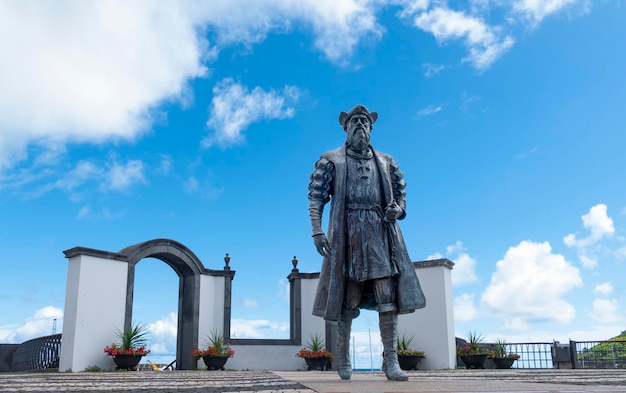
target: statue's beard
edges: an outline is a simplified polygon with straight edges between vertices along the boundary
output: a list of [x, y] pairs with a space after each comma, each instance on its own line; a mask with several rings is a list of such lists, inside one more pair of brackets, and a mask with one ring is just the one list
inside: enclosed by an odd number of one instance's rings
[[348, 147], [352, 150], [359, 152], [363, 152], [368, 149], [369, 143], [369, 138], [366, 136], [364, 131], [360, 130], [356, 130], [348, 140]]

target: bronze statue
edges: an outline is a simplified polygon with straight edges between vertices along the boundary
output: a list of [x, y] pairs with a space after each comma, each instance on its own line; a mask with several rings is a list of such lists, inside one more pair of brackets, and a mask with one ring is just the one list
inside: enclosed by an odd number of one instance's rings
[[[383, 344], [383, 370], [389, 380], [407, 380], [408, 376], [399, 366], [397, 355], [397, 326], [398, 314], [412, 312], [425, 306], [425, 299], [396, 220], [402, 219], [406, 216], [405, 185], [402, 172], [391, 156], [374, 150], [370, 144], [370, 135], [378, 116], [377, 112], [369, 112], [364, 105], [357, 105], [348, 112], [340, 112], [339, 121], [347, 135], [345, 145], [321, 155], [310, 178], [308, 199], [314, 243], [323, 260], [321, 272], [313, 309], [313, 314], [338, 323], [336, 357], [338, 373], [342, 379], [350, 379], [352, 371], [349, 355], [350, 332], [353, 319], [359, 315], [361, 309], [378, 310], [380, 331]], [[322, 229], [323, 206], [331, 200], [327, 238]]]

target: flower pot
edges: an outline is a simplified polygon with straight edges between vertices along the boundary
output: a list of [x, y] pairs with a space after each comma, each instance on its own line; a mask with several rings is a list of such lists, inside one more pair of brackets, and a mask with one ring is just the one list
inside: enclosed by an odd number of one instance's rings
[[330, 358], [322, 357], [320, 358], [304, 358], [307, 364], [308, 368], [308, 370], [321, 370], [319, 371], [329, 370], [331, 366], [330, 365]]
[[415, 355], [398, 355], [398, 359], [400, 367], [403, 370], [416, 370], [419, 363], [424, 357], [425, 356]]
[[495, 365], [497, 369], [510, 369], [516, 359], [514, 358], [492, 358], [493, 362]]
[[137, 366], [144, 355], [135, 355], [129, 354], [127, 355], [117, 355], [113, 357], [113, 359], [116, 365], [116, 369], [123, 369], [135, 371], [137, 370]]
[[475, 355], [461, 355], [460, 357], [462, 361], [466, 366], [466, 369], [485, 369], [485, 363], [487, 359], [488, 354], [477, 354]]
[[224, 366], [226, 363], [229, 357], [225, 356], [221, 357], [222, 356], [205, 356], [202, 358], [207, 368], [207, 370], [224, 370]]

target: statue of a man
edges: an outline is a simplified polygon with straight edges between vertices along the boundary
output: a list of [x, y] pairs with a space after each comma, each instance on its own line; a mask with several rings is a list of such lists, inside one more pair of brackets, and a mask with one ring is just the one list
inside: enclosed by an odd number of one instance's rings
[[[338, 372], [342, 379], [350, 379], [352, 371], [349, 355], [349, 348], [352, 320], [358, 316], [361, 309], [378, 310], [380, 331], [383, 344], [383, 370], [389, 380], [407, 380], [408, 376], [399, 366], [397, 354], [397, 326], [398, 314], [412, 312], [425, 306], [425, 298], [407, 251], [400, 229], [396, 221], [405, 217], [405, 183], [398, 165], [391, 156], [374, 150], [370, 144], [370, 133], [379, 115], [358, 104], [348, 112], [340, 112], [339, 121], [347, 135], [345, 145], [321, 155], [310, 178], [308, 199], [314, 243], [323, 260], [321, 272], [313, 309], [313, 314], [338, 323], [336, 357]], [[322, 228], [323, 207], [331, 200], [327, 238]]]

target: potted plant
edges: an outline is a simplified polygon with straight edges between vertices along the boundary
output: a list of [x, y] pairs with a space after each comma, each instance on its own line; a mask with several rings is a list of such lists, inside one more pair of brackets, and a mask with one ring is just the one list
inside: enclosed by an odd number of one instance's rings
[[490, 352], [483, 348], [482, 344], [483, 340], [483, 336], [475, 332], [469, 332], [467, 339], [465, 344], [457, 346], [457, 354], [465, 365], [467, 369], [474, 368], [485, 368], [485, 363]]
[[207, 337], [207, 349], [203, 350], [196, 347], [192, 352], [192, 356], [197, 360], [202, 358], [208, 370], [215, 370], [219, 369], [224, 370], [224, 366], [228, 359], [229, 358], [234, 356], [234, 351], [225, 343], [223, 335], [214, 331]]
[[511, 351], [507, 351], [507, 345], [505, 341], [498, 339], [493, 345], [493, 352], [491, 352], [489, 356], [492, 360], [495, 365], [497, 369], [509, 369], [517, 359], [521, 356]]
[[113, 358], [117, 369], [136, 370], [139, 363], [142, 357], [150, 353], [150, 349], [146, 349], [146, 343], [149, 335], [149, 331], [146, 325], [140, 323], [134, 324], [132, 322], [122, 330], [117, 329], [115, 332], [122, 343], [114, 343], [104, 348], [104, 352]]
[[322, 337], [317, 334], [311, 336], [309, 343], [296, 354], [296, 356], [304, 359], [307, 364], [309, 370], [329, 370], [334, 357], [332, 353], [326, 350], [325, 345], [325, 340], [321, 338]]
[[398, 337], [397, 342], [397, 351], [398, 359], [400, 366], [402, 370], [413, 370], [417, 369], [417, 366], [422, 359], [426, 357], [426, 354], [422, 351], [411, 349], [411, 345], [414, 339], [414, 336], [408, 336], [405, 334], [403, 334]]

